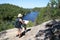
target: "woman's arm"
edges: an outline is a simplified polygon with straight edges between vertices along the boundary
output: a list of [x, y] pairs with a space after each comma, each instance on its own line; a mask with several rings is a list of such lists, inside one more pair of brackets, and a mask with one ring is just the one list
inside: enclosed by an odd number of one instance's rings
[[23, 24], [25, 24], [23, 20], [21, 19], [18, 20]]

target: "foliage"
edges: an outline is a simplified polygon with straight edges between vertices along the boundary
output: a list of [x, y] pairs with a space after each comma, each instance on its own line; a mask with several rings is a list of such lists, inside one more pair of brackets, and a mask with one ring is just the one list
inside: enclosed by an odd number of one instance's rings
[[16, 16], [20, 13], [24, 15], [29, 12], [29, 9], [25, 9], [21, 7], [16, 6], [11, 4], [0, 4], [0, 17], [1, 15], [0, 19], [5, 20], [13, 20], [14, 16]]
[[47, 12], [47, 9], [46, 8], [42, 8], [39, 13], [36, 21], [36, 24], [39, 24], [48, 20], [49, 20], [48, 17], [49, 19], [49, 15], [45, 12]]
[[[60, 17], [60, 7], [59, 2], [60, 4], [59, 0], [50, 0], [50, 1], [45, 8], [41, 8], [38, 15], [36, 22], [36, 24], [39, 24], [48, 20], [54, 19], [52, 20], [57, 19], [59, 19]], [[58, 7], [57, 8], [57, 6], [58, 6]]]
[[0, 31], [12, 28], [14, 28], [14, 26], [12, 22], [13, 21], [14, 21], [19, 13], [23, 14], [21, 15], [26, 15], [29, 11], [30, 13], [30, 9], [27, 9], [20, 7], [10, 4], [0, 4]]
[[32, 11], [36, 11], [39, 12], [41, 8], [36, 7], [32, 9]]
[[[10, 29], [8, 28], [13, 28], [12, 21], [14, 21], [18, 14], [21, 13], [23, 15], [25, 15], [31, 11], [32, 10], [31, 9], [27, 9], [20, 7], [10, 4], [0, 4], [0, 31], [3, 30]], [[38, 11], [39, 14], [38, 15], [35, 23], [38, 24], [39, 24], [48, 20], [53, 19], [59, 19], [60, 17], [60, 0], [50, 0], [50, 1], [47, 5], [46, 7], [40, 8], [37, 7], [33, 8], [32, 11]], [[33, 26], [35, 24], [31, 22], [28, 22], [30, 23], [26, 26]], [[9, 23], [10, 23], [10, 24], [9, 25]]]
[[28, 25], [25, 27], [30, 27], [34, 26], [34, 23], [30, 21], [29, 21]]

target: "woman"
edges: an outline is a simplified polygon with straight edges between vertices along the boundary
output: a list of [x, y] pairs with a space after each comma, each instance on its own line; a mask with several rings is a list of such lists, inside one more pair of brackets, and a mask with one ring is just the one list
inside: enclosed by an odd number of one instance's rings
[[23, 23], [24, 25], [24, 21], [22, 19], [23, 14], [22, 16], [22, 14], [18, 14], [16, 21], [15, 26], [18, 30], [17, 31], [17, 35], [15, 36], [19, 36], [19, 39], [21, 37], [22, 25]]

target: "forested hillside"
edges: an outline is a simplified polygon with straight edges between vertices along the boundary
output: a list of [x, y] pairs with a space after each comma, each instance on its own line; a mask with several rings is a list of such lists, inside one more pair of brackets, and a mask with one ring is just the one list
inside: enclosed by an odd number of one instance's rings
[[[39, 13], [37, 17], [35, 22], [33, 23], [37, 25], [49, 20], [51, 20], [60, 19], [60, 0], [50, 0], [50, 3], [49, 1], [46, 7], [39, 7], [41, 8], [37, 7], [36, 7], [32, 9], [27, 9], [20, 7], [10, 4], [0, 4], [0, 31], [3, 30], [8, 29], [13, 27], [12, 23], [13, 19], [14, 21], [15, 19], [20, 12], [22, 15], [25, 15], [31, 11], [37, 11]], [[30, 23], [31, 25], [33, 24], [31, 23]]]
[[10, 4], [0, 4], [0, 32], [2, 30], [9, 29], [14, 27], [12, 23], [12, 21], [14, 21], [18, 14], [21, 13], [22, 15], [26, 15], [29, 11], [30, 13], [30, 9], [27, 9], [20, 7]]
[[40, 23], [44, 22], [48, 20], [51, 20], [60, 19], [60, 0], [50, 0], [50, 1], [47, 5], [47, 6], [40, 9], [39, 14], [36, 21], [36, 24], [42, 24]]

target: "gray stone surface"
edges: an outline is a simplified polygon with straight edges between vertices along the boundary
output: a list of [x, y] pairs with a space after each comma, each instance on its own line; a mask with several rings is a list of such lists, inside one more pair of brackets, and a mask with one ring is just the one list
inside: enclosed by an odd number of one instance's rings
[[[36, 26], [29, 28], [26, 29], [32, 29], [29, 31], [22, 37], [21, 38], [17, 37], [16, 36], [17, 29], [15, 28], [7, 30], [3, 32], [0, 32], [0, 40], [43, 40], [44, 36], [43, 34], [42, 36], [37, 38], [35, 37], [36, 35], [39, 31], [40, 30], [42, 30], [49, 29], [45, 27], [45, 24], [51, 21], [46, 21], [48, 22], [45, 22], [37, 26]], [[24, 31], [24, 30], [23, 29], [23, 31]], [[40, 38], [42, 39], [39, 39]]]

